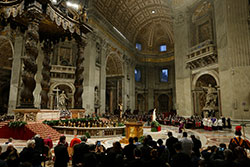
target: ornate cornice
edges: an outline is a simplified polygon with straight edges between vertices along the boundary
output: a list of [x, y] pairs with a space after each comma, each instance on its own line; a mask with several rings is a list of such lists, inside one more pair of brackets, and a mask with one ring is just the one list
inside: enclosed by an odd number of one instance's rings
[[211, 40], [207, 40], [207, 41], [201, 43], [189, 49], [189, 54], [187, 55], [186, 68], [188, 68], [192, 70], [199, 68], [200, 68], [217, 63], [218, 63], [218, 59], [216, 46], [215, 46]]
[[[30, 18], [29, 14], [33, 14], [35, 17], [39, 17], [43, 15], [44, 19], [51, 18], [49, 19], [57, 25], [57, 26], [61, 26], [64, 30], [69, 30], [69, 32], [79, 34], [77, 35], [83, 36], [87, 33], [92, 31], [91, 27], [85, 23], [80, 21], [83, 16], [79, 14], [79, 16], [74, 19], [66, 15], [56, 7], [49, 1], [48, 0], [44, 1], [35, 0], [33, 1], [27, 2], [23, 0], [18, 0], [20, 1], [0, 2], [0, 6], [1, 8], [0, 13], [3, 13], [5, 18], [9, 18], [12, 17], [14, 18], [18, 16], [24, 15], [25, 18], [28, 19]], [[39, 15], [36, 14], [39, 13]], [[28, 11], [33, 11], [31, 12]]]
[[[20, 3], [8, 3], [8, 5], [6, 4], [2, 9], [1, 13], [3, 13], [5, 18], [7, 18], [11, 17], [11, 16], [15, 18], [16, 17], [19, 15], [21, 15], [24, 11], [24, 1], [20, 1]], [[1, 6], [2, 4], [4, 2], [1, 2]]]
[[1, 1], [0, 2], [0, 6], [4, 6], [15, 5], [23, 1], [24, 0], [3, 0]]

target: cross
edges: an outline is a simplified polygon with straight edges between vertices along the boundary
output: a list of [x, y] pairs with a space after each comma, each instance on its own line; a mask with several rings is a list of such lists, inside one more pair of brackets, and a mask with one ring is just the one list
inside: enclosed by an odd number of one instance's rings
[[58, 89], [58, 86], [57, 88], [52, 91], [55, 91], [56, 93], [56, 98], [57, 110], [59, 107], [59, 103], [58, 105], [59, 97], [59, 93], [60, 89]]

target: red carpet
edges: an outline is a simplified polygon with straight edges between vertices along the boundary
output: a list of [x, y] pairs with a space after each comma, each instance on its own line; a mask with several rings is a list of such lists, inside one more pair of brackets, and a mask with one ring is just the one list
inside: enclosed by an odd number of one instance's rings
[[36, 135], [37, 134], [39, 134], [43, 139], [47, 138], [48, 135], [50, 135], [52, 140], [54, 141], [58, 140], [61, 134], [49, 126], [42, 123], [30, 123], [22, 127], [13, 128], [9, 128], [8, 126], [8, 122], [0, 122], [0, 138], [9, 138], [11, 137], [15, 139], [26, 140], [30, 139]]
[[52, 140], [54, 141], [59, 140], [59, 138], [61, 134], [49, 126], [45, 124], [41, 123], [30, 123], [25, 126], [31, 131], [36, 134], [38, 134], [44, 139], [45, 139], [49, 136], [47, 135], [50, 135]]

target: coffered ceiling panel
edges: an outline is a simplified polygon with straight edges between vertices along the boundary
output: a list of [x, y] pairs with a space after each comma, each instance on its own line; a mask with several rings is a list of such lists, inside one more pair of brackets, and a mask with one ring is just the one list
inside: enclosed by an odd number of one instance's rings
[[[170, 42], [173, 46], [173, 21], [171, 4], [169, 0], [94, 0], [94, 7], [117, 29], [132, 43], [134, 44], [137, 42], [146, 43], [146, 41], [150, 40], [154, 43], [159, 43], [159, 41], [154, 40], [161, 39], [166, 39], [161, 42]], [[152, 50], [150, 47], [148, 50]], [[147, 48], [148, 46], [143, 47]]]

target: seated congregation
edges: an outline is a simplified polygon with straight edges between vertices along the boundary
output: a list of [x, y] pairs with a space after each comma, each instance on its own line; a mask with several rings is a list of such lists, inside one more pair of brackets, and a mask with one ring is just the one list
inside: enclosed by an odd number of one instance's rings
[[[133, 138], [129, 138], [129, 143], [123, 149], [119, 141], [114, 142], [112, 147], [107, 148], [99, 141], [94, 144], [88, 144], [88, 140], [86, 136], [81, 136], [80, 138], [74, 137], [69, 144], [66, 141], [66, 137], [62, 135], [54, 148], [52, 141], [49, 137], [43, 140], [38, 134], [32, 139], [27, 141], [27, 146], [19, 153], [13, 144], [11, 139], [3, 145], [3, 149], [0, 155], [0, 167], [40, 167], [43, 165], [58, 167], [67, 167], [72, 165], [74, 167], [149, 167], [153, 166], [158, 167], [216, 167], [246, 167], [250, 165], [250, 160], [247, 154], [247, 149], [250, 149], [250, 144], [248, 140], [244, 140], [241, 136], [241, 128], [238, 126], [235, 133], [236, 137], [232, 138], [229, 143], [222, 143], [218, 146], [210, 146], [206, 148], [202, 147], [201, 141], [193, 135], [189, 137], [187, 132], [183, 132], [183, 137], [178, 139], [173, 136], [172, 132], [168, 132], [168, 137], [165, 142], [161, 138], [156, 141], [149, 135], [144, 136], [139, 139], [137, 137]], [[47, 160], [51, 163], [46, 163]]]

